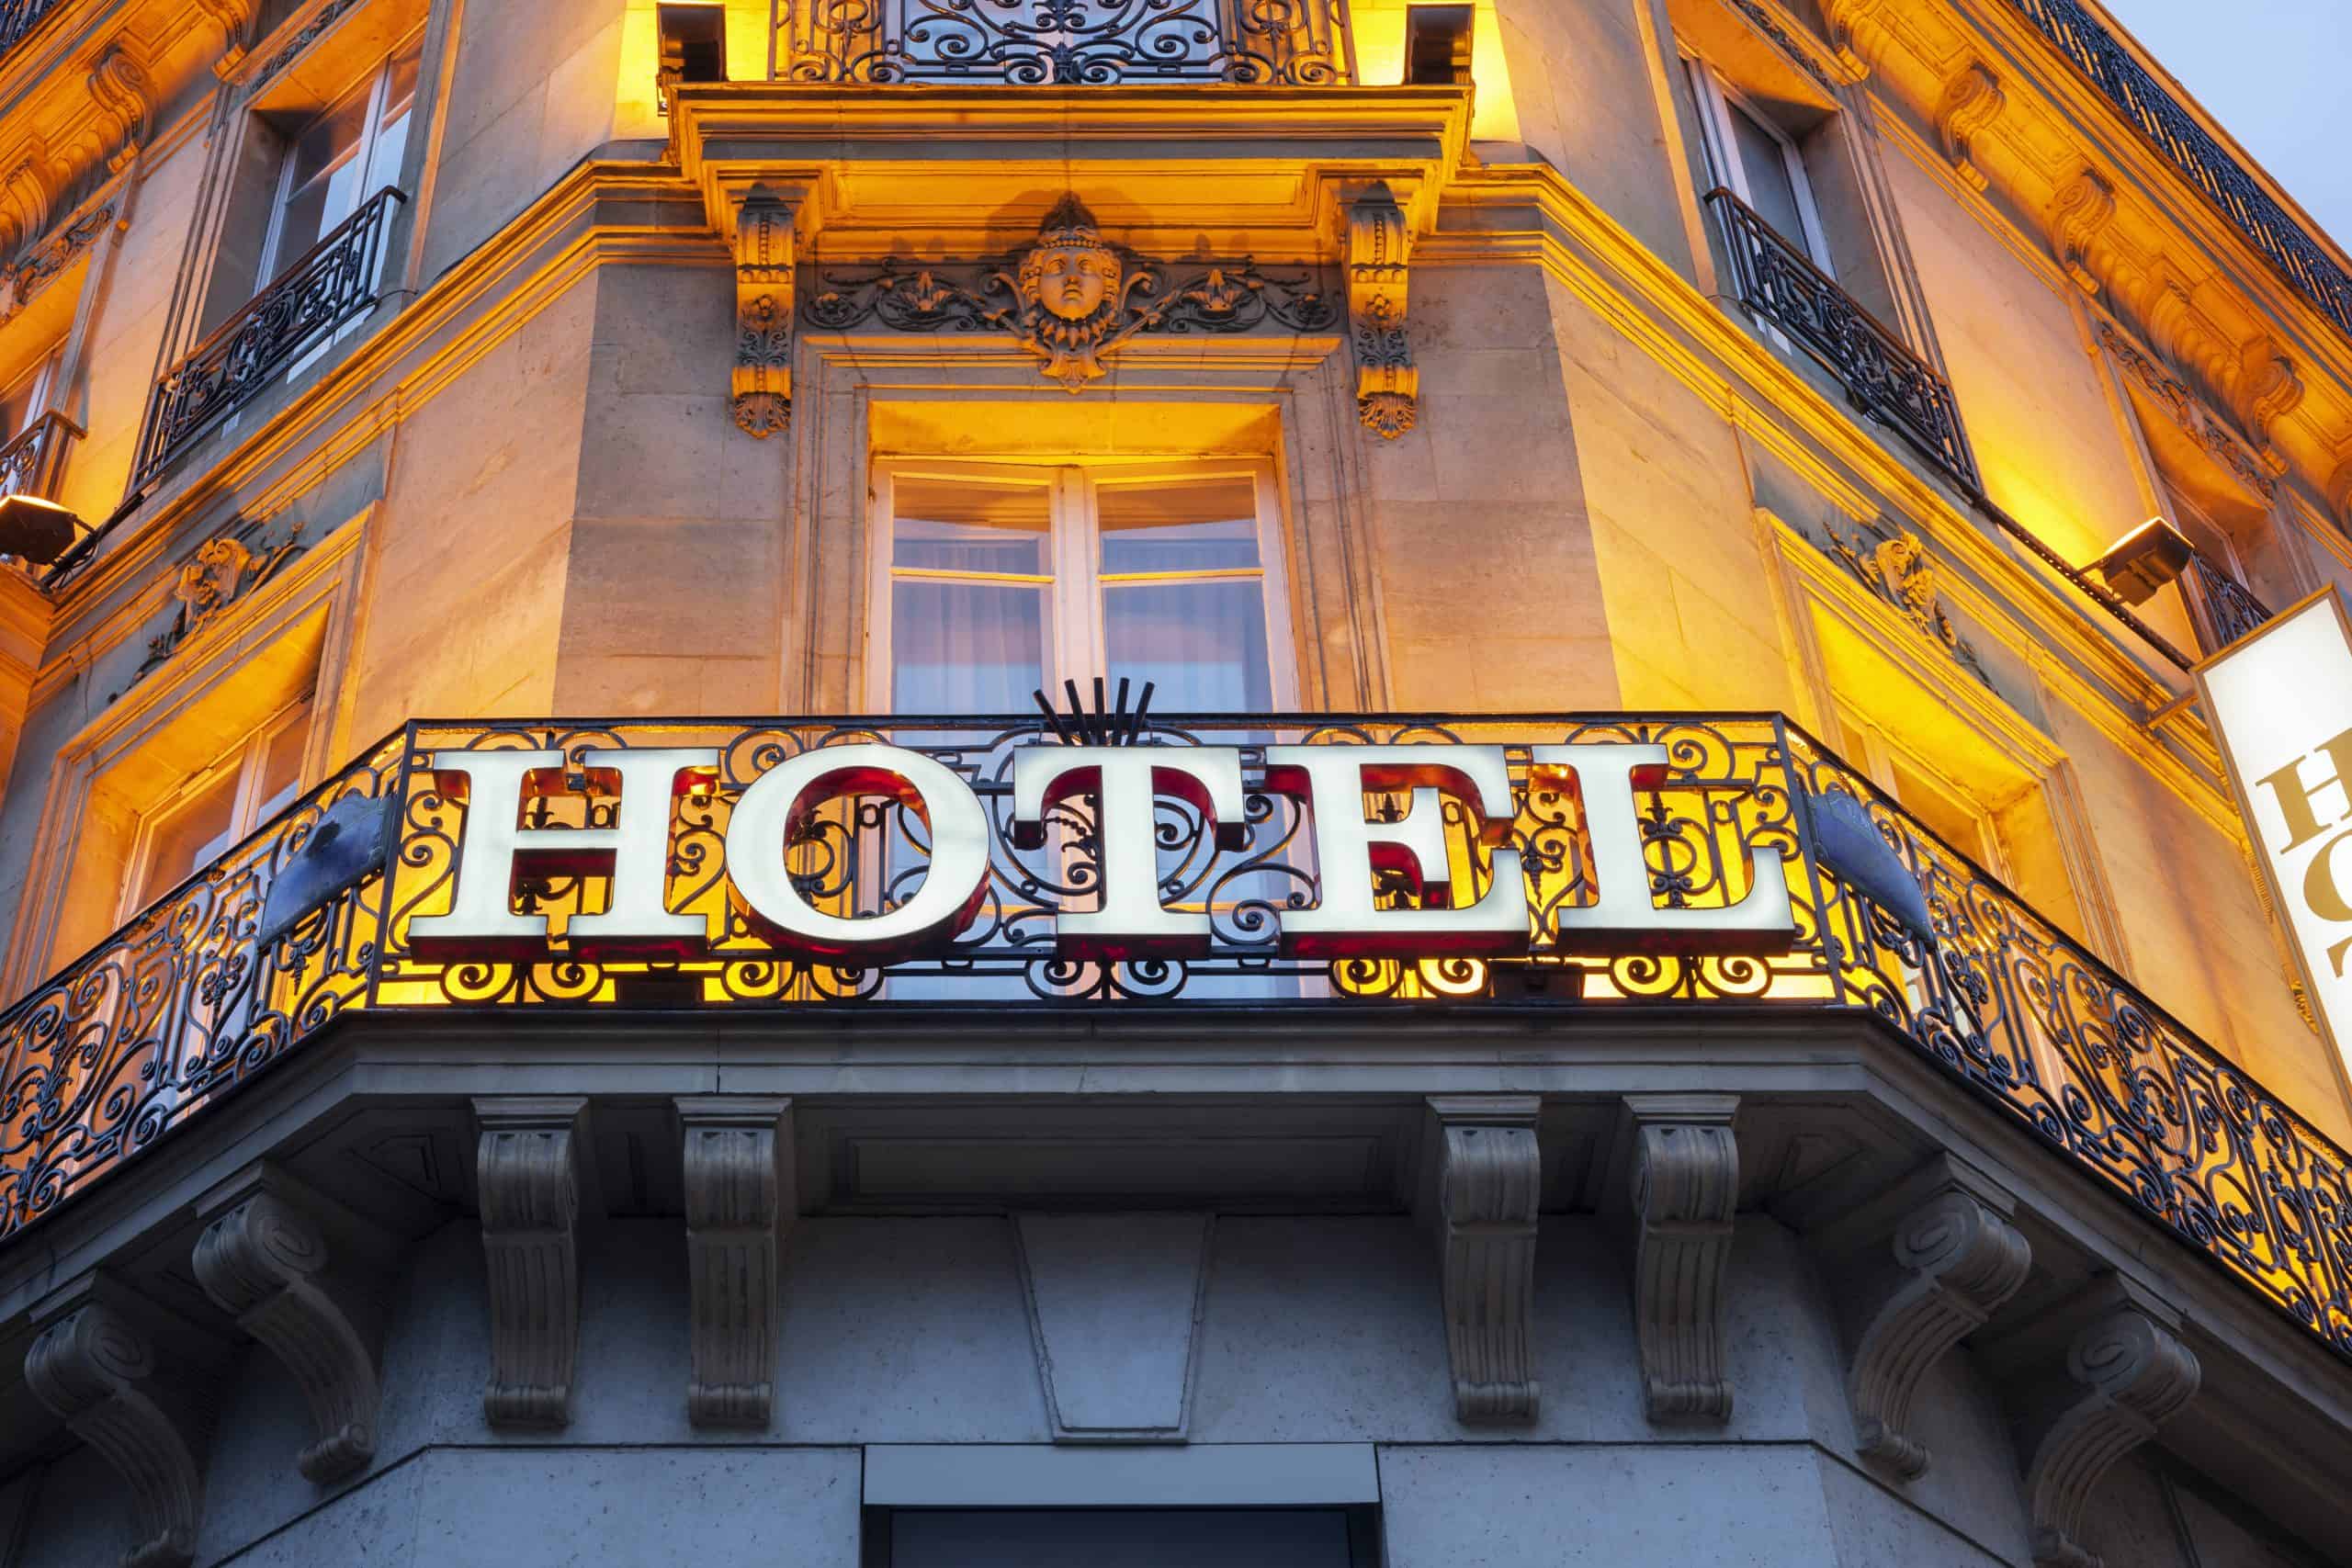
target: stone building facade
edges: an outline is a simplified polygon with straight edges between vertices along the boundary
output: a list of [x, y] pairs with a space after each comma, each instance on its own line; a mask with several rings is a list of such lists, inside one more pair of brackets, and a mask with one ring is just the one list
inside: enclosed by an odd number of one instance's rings
[[0, 1568], [329, 1563], [1260, 1564], [1906, 1564], [2270, 1568], [2352, 1561], [2352, 1098], [2302, 1001], [2188, 671], [2287, 605], [2352, 582], [2352, 265], [2091, 0], [7, 0], [0, 14]]

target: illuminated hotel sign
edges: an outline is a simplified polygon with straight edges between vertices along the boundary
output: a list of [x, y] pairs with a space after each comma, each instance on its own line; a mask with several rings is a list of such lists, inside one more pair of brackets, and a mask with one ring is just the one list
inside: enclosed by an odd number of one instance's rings
[[[972, 782], [929, 753], [876, 741], [790, 754], [742, 784], [725, 821], [723, 850], [729, 900], [746, 924], [781, 952], [870, 966], [941, 954], [989, 897], [993, 822]], [[517, 889], [535, 877], [594, 876], [606, 884], [601, 908], [572, 913], [561, 935], [571, 953], [587, 959], [692, 959], [710, 953], [708, 919], [666, 903], [679, 803], [711, 796], [721, 765], [715, 748], [628, 749], [585, 745], [566, 750], [434, 750], [432, 788], [466, 808], [447, 907], [409, 924], [413, 951], [429, 961], [544, 955], [555, 932]], [[1303, 957], [1517, 955], [1532, 946], [1527, 868], [1510, 840], [1517, 809], [1506, 749], [1480, 744], [1266, 745], [1260, 790], [1295, 799], [1310, 827], [1317, 896], [1278, 912], [1281, 951]], [[1163, 900], [1155, 819], [1170, 800], [1183, 803], [1227, 851], [1250, 842], [1242, 748], [1216, 746], [1087, 746], [1041, 742], [1013, 752], [1005, 835], [1017, 849], [1042, 849], [1049, 822], [1075, 800], [1090, 807], [1092, 906], [1055, 910], [1052, 944], [1063, 955], [1093, 959], [1181, 958], [1211, 951], [1211, 915]], [[1797, 930], [1780, 849], [1753, 846], [1741, 896], [1704, 907], [1657, 897], [1639, 797], [1667, 780], [1669, 753], [1658, 743], [1604, 742], [1532, 746], [1525, 761], [1579, 803], [1589, 900], [1551, 911], [1552, 934], [1584, 950], [1782, 951]], [[924, 826], [921, 882], [895, 877], [888, 907], [858, 914], [824, 905], [790, 871], [789, 852], [820, 814], [853, 797], [896, 802]], [[556, 826], [528, 807], [568, 786], [583, 780], [600, 804], [585, 821]], [[1465, 829], [1482, 845], [1483, 877], [1471, 878], [1456, 854]], [[1368, 809], [1367, 795], [1402, 795], [1402, 809]]]
[[2198, 671], [2199, 688], [2264, 874], [2289, 929], [2313, 1013], [2340, 1055], [2352, 1033], [2352, 631], [2336, 593], [2324, 590], [2206, 662]]

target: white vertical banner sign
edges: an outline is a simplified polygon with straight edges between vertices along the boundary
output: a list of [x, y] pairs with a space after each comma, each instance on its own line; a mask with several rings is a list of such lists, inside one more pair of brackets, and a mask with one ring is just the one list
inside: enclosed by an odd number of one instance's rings
[[2258, 862], [2290, 939], [2313, 1013], [2349, 1077], [2352, 1070], [2344, 1050], [2352, 1038], [2352, 628], [2337, 593], [2324, 589], [2200, 665], [2196, 671], [2199, 691]]

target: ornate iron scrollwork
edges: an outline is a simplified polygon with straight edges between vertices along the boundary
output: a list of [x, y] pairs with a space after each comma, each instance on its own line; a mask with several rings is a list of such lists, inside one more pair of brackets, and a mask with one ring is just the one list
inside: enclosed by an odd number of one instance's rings
[[1982, 488], [1961, 423], [1956, 400], [1948, 383], [1894, 333], [1875, 320], [1795, 245], [1727, 189], [1717, 188], [1706, 197], [1717, 218], [1740, 303], [1770, 324], [1785, 332], [1839, 379], [1858, 410], [1905, 435], [1973, 498]]
[[2184, 178], [2199, 188], [2281, 273], [2341, 330], [2352, 334], [2352, 279], [2254, 176], [2076, 0], [2011, 0], [2018, 11], [2089, 79], [2119, 114], [2139, 130]]
[[194, 443], [269, 384], [292, 361], [377, 302], [385, 236], [403, 193], [389, 186], [376, 194], [307, 251], [159, 379], [153, 389], [130, 487], [136, 491], [154, 480]]
[[1140, 333], [1244, 333], [1271, 324], [1293, 332], [1328, 331], [1339, 319], [1339, 305], [1314, 273], [1263, 274], [1249, 260], [1209, 265], [1190, 275], [1171, 275], [1171, 264], [1148, 261], [1102, 237], [1090, 212], [1073, 197], [1066, 197], [1048, 215], [1036, 241], [1019, 255], [967, 267], [886, 262], [874, 271], [822, 273], [802, 304], [801, 319], [808, 327], [844, 332], [874, 321], [899, 332], [1001, 333], [1039, 360], [1041, 373], [1075, 393], [1106, 373], [1102, 360]]
[[[1061, 802], [1057, 841], [1024, 851], [1009, 826], [1013, 755], [1049, 738], [1041, 717], [921, 715], [852, 725], [822, 719], [412, 726], [314, 791], [0, 1016], [0, 1239], [35, 1223], [356, 1009], [417, 1013], [449, 1008], [534, 1011], [650, 1005], [729, 1010], [872, 1007], [1242, 1005], [1254, 1010], [1440, 1005], [1615, 1013], [1723, 1009], [1722, 1018], [1865, 1015], [2032, 1134], [2057, 1156], [2223, 1268], [2336, 1351], [2352, 1359], [2352, 1264], [2339, 1240], [2352, 1213], [2352, 1156], [1819, 744], [1770, 716], [1607, 714], [1520, 719], [1251, 714], [1155, 716], [1146, 746], [1231, 745], [1240, 750], [1247, 833], [1229, 842], [1181, 799], [1157, 803], [1163, 899], [1207, 910], [1213, 930], [1206, 957], [1096, 960], [1056, 954], [1053, 918], [1066, 900], [1093, 901], [1101, 854], [1085, 800]], [[720, 756], [709, 790], [676, 803], [668, 907], [707, 913], [711, 949], [694, 959], [599, 959], [570, 952], [443, 962], [413, 951], [409, 926], [449, 898], [463, 808], [440, 794], [430, 759], [441, 750], [673, 747], [691, 739]], [[729, 906], [720, 852], [733, 807], [752, 780], [795, 756], [882, 739], [906, 742], [967, 781], [988, 818], [988, 889], [973, 922], [938, 955], [878, 969], [779, 951]], [[1504, 747], [1515, 815], [1501, 846], [1450, 816], [1448, 847], [1482, 897], [1502, 847], [1519, 859], [1535, 943], [1524, 958], [1306, 958], [1281, 952], [1280, 915], [1317, 899], [1317, 873], [1296, 800], [1266, 785], [1264, 747], [1274, 734], [1296, 744], [1479, 743]], [[1655, 897], [1686, 908], [1737, 900], [1758, 850], [1782, 858], [1797, 922], [1790, 947], [1769, 954], [1581, 951], [1564, 939], [1563, 911], [1592, 901], [1583, 808], [1573, 787], [1532, 761], [1533, 746], [1582, 741], [1657, 744], [1669, 763], [1638, 802]], [[788, 852], [801, 896], [854, 916], [892, 907], [923, 874], [924, 825], [912, 807], [871, 797], [812, 818]], [[393, 838], [383, 864], [263, 944], [255, 931], [270, 890], [339, 800], [354, 794], [392, 800]], [[1923, 895], [1927, 930], [1913, 929], [1830, 872], [1817, 850], [1815, 802], [1844, 796]], [[525, 907], [560, 921], [606, 897], [597, 876], [545, 872], [517, 887]], [[531, 800], [535, 826], [610, 820], [615, 797], [571, 792]]]
[[1338, 0], [796, 0], [779, 12], [777, 73], [786, 81], [1096, 85], [1159, 82], [1217, 82], [1310, 85], [1340, 84], [1345, 78], [1344, 7]]

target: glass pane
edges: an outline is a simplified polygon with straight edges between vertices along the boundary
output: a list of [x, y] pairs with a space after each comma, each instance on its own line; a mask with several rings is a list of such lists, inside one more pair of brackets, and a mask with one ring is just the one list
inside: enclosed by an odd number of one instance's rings
[[993, 1509], [900, 1511], [890, 1517], [890, 1545], [893, 1568], [1346, 1568], [1351, 1560], [1345, 1514], [1337, 1509], [1197, 1510], [1102, 1509], [1065, 1511]]
[[1108, 675], [1154, 682], [1153, 709], [1161, 712], [1262, 711], [1272, 705], [1262, 582], [1255, 578], [1190, 582], [1108, 583], [1102, 596]]
[[42, 372], [48, 364], [45, 360], [26, 372], [0, 394], [0, 441], [20, 434], [29, 422], [35, 407]]
[[1033, 711], [1032, 694], [1045, 681], [1045, 590], [1039, 586], [902, 580], [893, 583], [891, 613], [892, 668], [891, 709], [899, 714], [1011, 714]]
[[1729, 117], [1739, 158], [1749, 187], [1749, 203], [1771, 228], [1807, 254], [1812, 254], [1799, 205], [1797, 192], [1785, 152], [1785, 144], [1737, 104], [1729, 104]]
[[978, 573], [1046, 575], [1050, 517], [1048, 491], [1041, 487], [992, 486], [900, 479], [894, 487], [893, 566], [903, 569]]
[[143, 906], [155, 900], [229, 848], [237, 839], [233, 818], [240, 771], [230, 767], [220, 773], [188, 799], [171, 807], [151, 830], [145, 880], [138, 900]]
[[1247, 569], [1260, 567], [1255, 485], [1248, 477], [1239, 477], [1143, 486], [1104, 486], [1096, 492], [1102, 536], [1101, 570], [1105, 574]]
[[369, 154], [368, 175], [361, 196], [363, 199], [390, 186], [398, 186], [418, 73], [419, 58], [413, 51], [391, 62], [378, 133]]
[[246, 832], [252, 831], [291, 803], [300, 792], [300, 763], [307, 735], [308, 703], [304, 704], [266, 742], [259, 761], [260, 773], [255, 791], [257, 801], [252, 818], [243, 826]]

